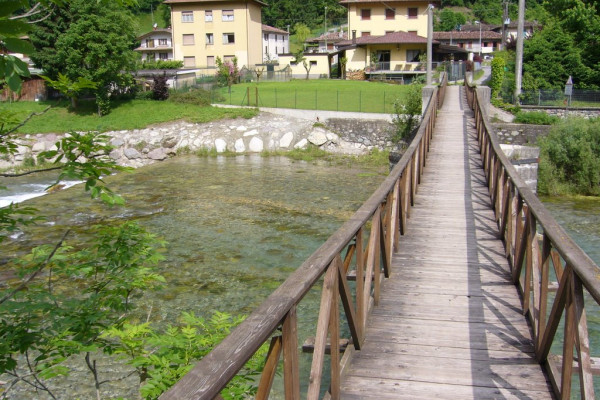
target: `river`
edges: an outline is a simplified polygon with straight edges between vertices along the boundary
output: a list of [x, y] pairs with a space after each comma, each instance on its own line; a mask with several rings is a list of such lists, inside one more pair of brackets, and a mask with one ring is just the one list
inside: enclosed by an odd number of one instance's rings
[[[77, 186], [32, 199], [23, 204], [38, 208], [47, 220], [12, 236], [13, 240], [4, 242], [0, 259], [9, 259], [36, 245], [55, 242], [69, 226], [74, 232], [68, 242], [85, 239], [92, 224], [135, 220], [168, 242], [161, 273], [169, 282], [163, 289], [146, 295], [140, 302], [140, 313], [150, 312], [154, 322], [173, 321], [184, 311], [206, 316], [216, 310], [236, 314], [249, 314], [337, 229], [347, 220], [374, 191], [385, 178], [388, 168], [366, 169], [343, 163], [293, 161], [285, 157], [264, 157], [256, 156], [201, 158], [194, 156], [180, 157], [108, 178], [109, 186], [126, 198], [126, 206], [109, 208], [97, 201], [90, 200], [81, 187]], [[13, 198], [30, 197], [32, 192], [40, 192], [51, 179], [50, 175], [14, 181], [6, 194]], [[299, 317], [303, 327], [313, 326], [318, 310], [320, 293], [314, 288], [299, 308]], [[74, 366], [74, 375], [80, 378], [78, 383], [67, 382], [71, 395], [91, 392], [91, 378], [82, 378], [85, 368]], [[302, 327], [300, 341], [315, 334]], [[119, 388], [106, 386], [111, 394]], [[33, 398], [23, 394], [14, 398]], [[302, 363], [309, 364], [308, 355]], [[133, 396], [131, 392], [118, 394]]]
[[[127, 200], [126, 206], [110, 208], [89, 199], [78, 186], [29, 200], [24, 204], [37, 207], [48, 218], [37, 226], [28, 228], [3, 244], [0, 261], [9, 259], [38, 244], [55, 242], [68, 227], [74, 227], [71, 240], [84, 240], [91, 224], [135, 220], [168, 242], [161, 273], [166, 277], [168, 285], [155, 293], [148, 294], [140, 301], [142, 313], [151, 312], [151, 319], [157, 322], [174, 320], [183, 311], [192, 311], [199, 315], [207, 315], [216, 310], [237, 314], [249, 314], [348, 218], [376, 188], [384, 178], [385, 171], [365, 170], [349, 164], [334, 165], [322, 162], [307, 163], [282, 157], [243, 156], [208, 158], [185, 156], [108, 178], [109, 185]], [[596, 263], [600, 263], [600, 200], [582, 199], [542, 199], [557, 219]], [[50, 180], [50, 175], [12, 181], [8, 192], [1, 193], [6, 200], [24, 199], [40, 193]], [[319, 292], [314, 288], [299, 308], [301, 322], [314, 322], [318, 308]], [[80, 367], [74, 367], [78, 383], [68, 382], [67, 398], [91, 391], [91, 379], [81, 379], [85, 371]], [[133, 392], [120, 393], [121, 386], [107, 386], [109, 393], [132, 396]], [[599, 349], [600, 334], [593, 333], [591, 349]], [[589, 315], [590, 325], [598, 326], [598, 314]], [[302, 328], [300, 340], [315, 333]], [[15, 399], [39, 398], [19, 392]], [[308, 357], [303, 356], [303, 365], [309, 363]]]

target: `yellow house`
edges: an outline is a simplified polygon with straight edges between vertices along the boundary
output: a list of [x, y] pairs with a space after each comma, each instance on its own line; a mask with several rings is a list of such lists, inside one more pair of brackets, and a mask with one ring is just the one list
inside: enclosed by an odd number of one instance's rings
[[261, 10], [266, 3], [256, 0], [165, 0], [164, 3], [170, 5], [173, 41], [173, 59], [184, 61], [184, 68], [213, 68], [216, 64], [216, 58], [220, 57], [223, 61], [230, 60], [236, 57], [240, 68], [244, 66], [250, 67], [262, 63], [262, 35]]
[[408, 75], [413, 76], [421, 73], [425, 73], [422, 62], [426, 52], [427, 44], [428, 10], [429, 5], [439, 3], [439, 1], [403, 0], [378, 1], [370, 0], [341, 0], [340, 4], [348, 8], [348, 27], [350, 39], [338, 44], [347, 60], [346, 70], [360, 70], [364, 69], [370, 78], [378, 74], [396, 75], [401, 76]]

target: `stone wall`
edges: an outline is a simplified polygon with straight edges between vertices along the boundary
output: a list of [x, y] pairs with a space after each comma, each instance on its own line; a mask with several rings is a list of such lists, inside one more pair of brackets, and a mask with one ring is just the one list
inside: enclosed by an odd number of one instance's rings
[[[389, 147], [388, 132], [391, 124], [385, 121], [349, 120], [344, 119], [330, 120], [324, 123], [304, 119], [275, 115], [263, 112], [251, 119], [234, 119], [215, 121], [203, 124], [190, 123], [183, 121], [161, 124], [142, 129], [106, 132], [114, 149], [110, 154], [120, 165], [138, 167], [166, 159], [180, 153], [193, 152], [203, 149], [215, 149], [219, 154], [226, 151], [237, 153], [259, 153], [263, 151], [282, 151], [308, 147], [309, 143], [332, 153], [351, 154], [356, 155], [365, 153], [376, 147], [380, 148]], [[39, 134], [20, 137], [17, 142], [19, 146], [17, 153], [13, 156], [0, 160], [0, 168], [5, 169], [18, 165], [28, 158], [36, 160], [40, 152], [55, 149], [54, 144], [66, 135], [48, 134]]]
[[507, 123], [495, 123], [492, 124], [499, 139], [500, 143], [506, 144], [525, 145], [536, 145], [538, 137], [547, 135], [551, 127], [552, 126], [540, 125], [517, 124]]
[[327, 128], [334, 132], [346, 141], [353, 143], [359, 143], [365, 146], [375, 146], [381, 149], [385, 148], [389, 148], [394, 145], [390, 140], [394, 127], [390, 122], [382, 120], [370, 120], [342, 118], [328, 118], [325, 124]]
[[560, 118], [564, 118], [568, 116], [572, 117], [574, 116], [588, 118], [600, 117], [600, 108], [570, 108], [568, 109], [556, 107], [548, 107], [538, 108], [534, 106], [521, 106], [521, 110], [529, 112], [544, 112], [550, 115], [559, 116]]

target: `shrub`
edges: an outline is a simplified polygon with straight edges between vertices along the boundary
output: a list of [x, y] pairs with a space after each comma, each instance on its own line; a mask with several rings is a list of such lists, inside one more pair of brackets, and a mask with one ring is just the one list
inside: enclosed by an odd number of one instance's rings
[[408, 139], [415, 128], [419, 125], [422, 108], [422, 94], [421, 96], [422, 85], [417, 82], [411, 84], [405, 101], [395, 101], [394, 106], [395, 114], [393, 118], [393, 122], [395, 126], [395, 131], [393, 135], [392, 140], [397, 143], [403, 140]]
[[586, 120], [582, 118], [570, 118], [554, 125], [548, 136], [539, 140], [540, 150], [540, 161], [538, 179], [538, 193], [548, 195], [567, 194], [600, 195], [600, 119]]
[[546, 113], [541, 111], [533, 112], [525, 112], [519, 111], [516, 115], [514, 122], [523, 124], [544, 125], [551, 125], [555, 124], [560, 121], [560, 117], [549, 115]]
[[491, 77], [490, 81], [491, 95], [492, 98], [496, 98], [500, 92], [505, 75], [505, 68], [506, 64], [504, 59], [500, 57], [497, 57], [492, 60], [491, 69]]
[[211, 103], [211, 92], [203, 89], [193, 89], [186, 92], [175, 92], [171, 93], [169, 100], [174, 102], [179, 103], [191, 104], [201, 106], [209, 106]]
[[167, 82], [167, 78], [164, 72], [163, 75], [153, 76], [153, 89], [152, 91], [154, 100], [164, 100], [168, 99], [169, 95], [169, 91]]

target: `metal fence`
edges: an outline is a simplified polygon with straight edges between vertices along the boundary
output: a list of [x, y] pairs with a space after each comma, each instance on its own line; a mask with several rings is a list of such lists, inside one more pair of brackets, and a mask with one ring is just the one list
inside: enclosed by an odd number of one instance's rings
[[394, 91], [372, 91], [338, 90], [292, 89], [286, 90], [270, 88], [246, 87], [234, 85], [229, 92], [216, 88], [212, 92], [212, 102], [240, 106], [253, 106], [257, 107], [336, 111], [379, 113], [395, 113], [394, 103], [404, 95]]
[[574, 89], [571, 96], [564, 95], [564, 91], [556, 89], [551, 90], [537, 90], [523, 91], [520, 98], [520, 104], [525, 105], [552, 106], [562, 107], [567, 106], [592, 107], [600, 107], [600, 91]]

